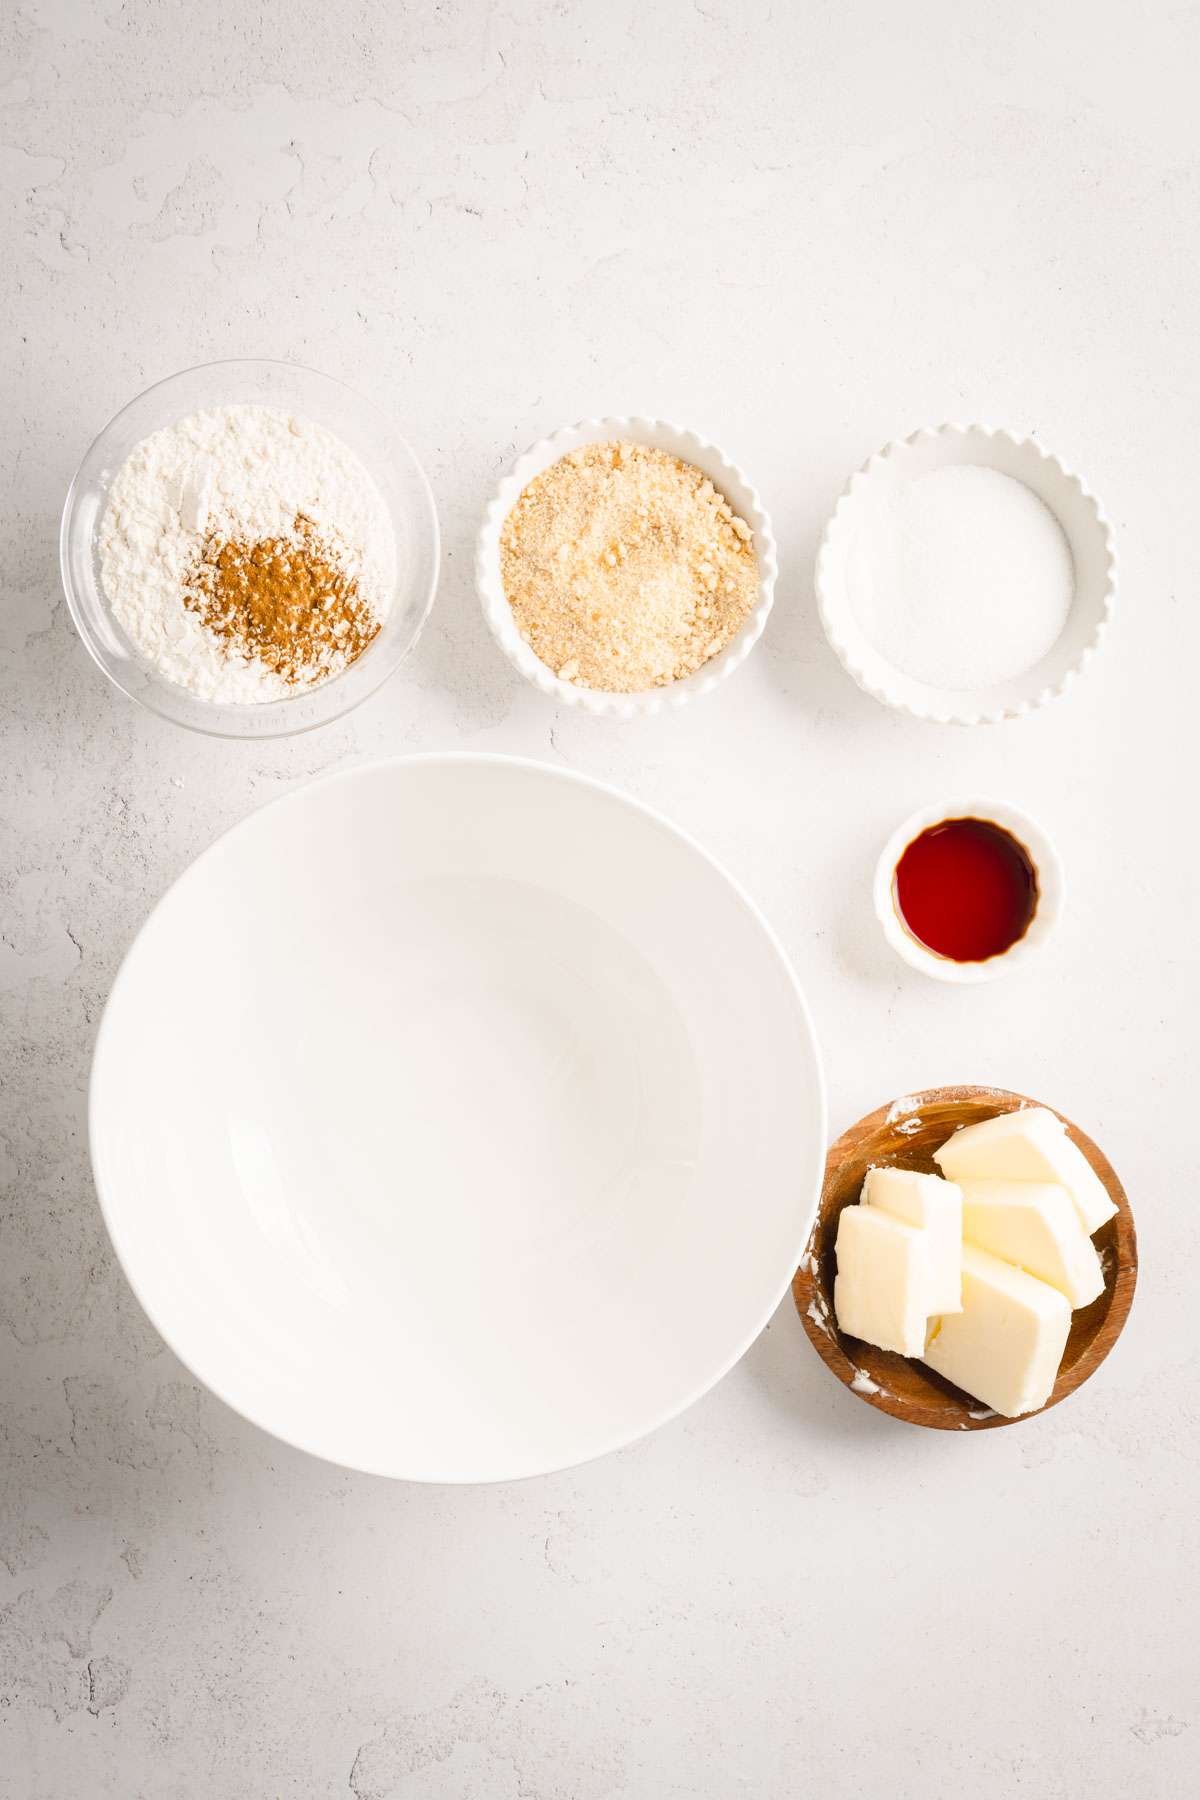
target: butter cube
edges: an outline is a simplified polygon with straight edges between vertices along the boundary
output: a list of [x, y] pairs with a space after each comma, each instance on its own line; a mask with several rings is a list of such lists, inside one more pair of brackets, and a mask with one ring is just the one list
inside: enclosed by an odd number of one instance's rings
[[861, 1205], [875, 1207], [927, 1233], [930, 1258], [929, 1309], [931, 1313], [955, 1312], [961, 1310], [961, 1274], [962, 1206], [960, 1190], [955, 1183], [922, 1172], [880, 1167], [869, 1170], [862, 1189]]
[[963, 1240], [1029, 1272], [1064, 1294], [1073, 1309], [1086, 1306], [1104, 1291], [1104, 1275], [1097, 1252], [1081, 1224], [1068, 1192], [1060, 1186], [1041, 1183], [965, 1180], [961, 1183]]
[[962, 1311], [931, 1320], [923, 1361], [954, 1384], [1004, 1416], [1013, 1418], [1038, 1409], [1050, 1397], [1070, 1329], [1071, 1307], [1065, 1296], [1037, 1278], [972, 1245], [964, 1245], [962, 1256]]
[[834, 1285], [834, 1308], [838, 1327], [845, 1333], [886, 1350], [919, 1357], [924, 1347], [929, 1312], [930, 1258], [926, 1234], [873, 1206], [850, 1205], [841, 1211], [836, 1242], [837, 1272]]
[[990, 1118], [956, 1132], [933, 1156], [946, 1177], [959, 1182], [970, 1179], [1027, 1181], [1059, 1184], [1069, 1192], [1085, 1232], [1090, 1236], [1118, 1210], [1081, 1151], [1067, 1136], [1063, 1123], [1046, 1108], [1030, 1108]]

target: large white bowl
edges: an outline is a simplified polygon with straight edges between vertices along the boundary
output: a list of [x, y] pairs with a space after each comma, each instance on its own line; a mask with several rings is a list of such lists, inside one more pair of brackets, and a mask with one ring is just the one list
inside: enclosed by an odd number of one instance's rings
[[284, 1440], [344, 1465], [393, 1476], [459, 1482], [524, 1476], [577, 1463], [639, 1437], [702, 1395], [745, 1351], [785, 1292], [813, 1218], [824, 1153], [824, 1090], [808, 1012], [782, 949], [755, 906], [698, 846], [646, 808], [586, 779], [520, 760], [470, 755], [411, 758], [364, 767], [302, 789], [249, 818], [206, 851], [152, 912], [118, 975], [98, 1037], [90, 1095], [91, 1150], [100, 1202], [123, 1268], [152, 1321], [191, 1370], [240, 1413]]

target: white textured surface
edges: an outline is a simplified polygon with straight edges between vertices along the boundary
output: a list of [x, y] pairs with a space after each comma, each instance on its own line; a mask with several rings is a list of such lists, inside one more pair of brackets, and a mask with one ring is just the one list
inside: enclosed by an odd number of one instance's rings
[[[1194, 454], [1200, 383], [1195, 11], [1113, 5], [685, 6], [83, 5], [17, 2], [0, 22], [4, 253], [2, 921], [5, 1045], [0, 1157], [0, 1792], [27, 1800], [347, 1795], [363, 1800], [703, 1800], [784, 1795], [1173, 1800], [1192, 1786], [1200, 1750], [1196, 1639], [1197, 1353], [1192, 1052], [1197, 996], [1190, 664], [1197, 650]], [[533, 753], [616, 780], [699, 835], [766, 906], [806, 981], [828, 1057], [834, 1130], [888, 1097], [942, 1081], [997, 1081], [1060, 1105], [1105, 1146], [1134, 1197], [1145, 1259], [1122, 1344], [1087, 1389], [1042, 1419], [968, 1438], [906, 1431], [828, 1378], [786, 1305], [740, 1367], [700, 1406], [642, 1445], [567, 1477], [457, 1493], [350, 1477], [278, 1448], [195, 1388], [157, 1342], [113, 1269], [88, 1176], [82, 1114], [91, 1035], [118, 958], [154, 896], [223, 825], [315, 771], [383, 752], [460, 744]], [[54, 528], [71, 469], [99, 423], [146, 382], [206, 356], [291, 354], [391, 400], [435, 484], [446, 532], [443, 590], [414, 660], [352, 719], [292, 744], [217, 744], [173, 730], [108, 689], [72, 635], [56, 582]], [[1021, 723], [968, 733], [915, 724], [862, 696], [827, 651], [812, 604], [811, 556], [844, 479], [879, 444], [932, 419], [965, 415], [1034, 430], [1093, 481], [1121, 537], [1123, 600], [1106, 650], [1067, 698]], [[761, 489], [779, 539], [781, 578], [765, 639], [735, 682], [675, 716], [610, 724], [554, 708], [509, 668], [484, 629], [470, 576], [479, 511], [515, 452], [565, 419], [630, 409], [677, 417], [716, 437]], [[870, 912], [871, 863], [886, 832], [918, 803], [975, 787], [1041, 815], [1061, 850], [1072, 895], [1062, 927], [1035, 968], [982, 989], [940, 988], [896, 964]]]

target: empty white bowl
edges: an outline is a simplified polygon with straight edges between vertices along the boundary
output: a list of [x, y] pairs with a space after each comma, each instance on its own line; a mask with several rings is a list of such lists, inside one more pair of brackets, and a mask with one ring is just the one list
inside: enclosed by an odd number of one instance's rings
[[246, 1417], [290, 1443], [352, 1468], [448, 1482], [518, 1477], [574, 1464], [635, 1439], [698, 1398], [742, 1355], [784, 1294], [811, 1227], [824, 1156], [824, 1089], [808, 1013], [783, 951], [753, 904], [700, 848], [652, 812], [591, 781], [524, 761], [467, 755], [404, 759], [353, 770], [298, 791], [242, 822], [196, 861], [150, 915], [119, 973], [99, 1032], [90, 1090], [90, 1138], [98, 1194], [120, 1262], [151, 1320], [193, 1373]]
[[[761, 635], [772, 607], [777, 573], [776, 546], [770, 520], [758, 494], [741, 469], [728, 460], [716, 445], [668, 421], [642, 417], [609, 417], [584, 420], [532, 445], [503, 479], [485, 513], [477, 542], [476, 581], [484, 616], [495, 639], [512, 665], [541, 691], [560, 703], [578, 707], [596, 716], [630, 718], [676, 709], [698, 696], [709, 693], [743, 663]], [[759, 578], [756, 605], [724, 649], [689, 676], [668, 685], [630, 694], [588, 689], [562, 679], [538, 657], [517, 628], [504, 590], [500, 558], [500, 538], [505, 519], [531, 479], [580, 445], [621, 440], [657, 448], [701, 469], [752, 531]]]
[[[816, 587], [821, 621], [832, 648], [858, 685], [879, 701], [917, 718], [940, 723], [979, 724], [1017, 718], [1061, 695], [1091, 660], [1112, 620], [1118, 565], [1113, 533], [1098, 501], [1079, 476], [1031, 439], [979, 425], [947, 425], [919, 430], [903, 441], [890, 443], [851, 478], [825, 528], [816, 560]], [[886, 506], [896, 487], [938, 470], [963, 465], [991, 468], [1024, 484], [1043, 502], [1060, 525], [1071, 553], [1075, 583], [1069, 613], [1055, 644], [1029, 669], [990, 686], [962, 689], [945, 688], [920, 681], [895, 666], [866, 633], [856, 611], [857, 547], [869, 539], [873, 516]]]

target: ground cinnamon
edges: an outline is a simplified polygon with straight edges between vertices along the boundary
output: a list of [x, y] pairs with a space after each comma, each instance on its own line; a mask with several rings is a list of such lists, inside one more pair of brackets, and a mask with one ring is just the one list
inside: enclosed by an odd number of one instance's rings
[[292, 535], [250, 540], [209, 535], [183, 586], [184, 603], [231, 651], [258, 662], [291, 685], [303, 686], [350, 666], [378, 633], [381, 625], [335, 543], [323, 538], [310, 519], [297, 514]]

